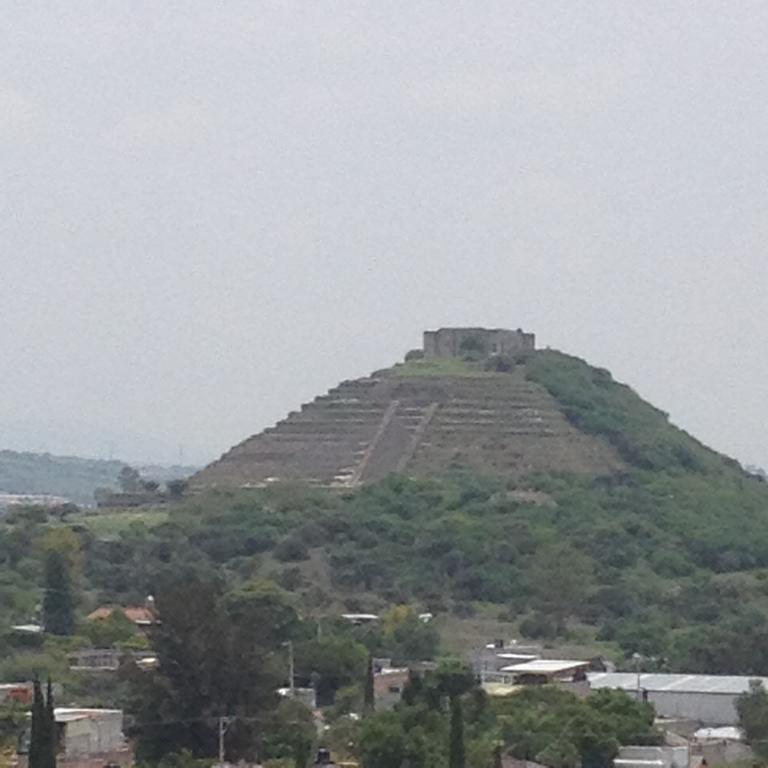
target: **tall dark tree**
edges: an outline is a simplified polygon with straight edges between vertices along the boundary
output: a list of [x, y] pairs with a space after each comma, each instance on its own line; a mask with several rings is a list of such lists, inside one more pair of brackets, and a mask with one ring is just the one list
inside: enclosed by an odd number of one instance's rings
[[33, 701], [31, 711], [31, 726], [28, 759], [28, 768], [44, 768], [45, 738], [47, 718], [41, 685], [39, 680], [36, 676], [33, 683]]
[[267, 721], [278, 705], [277, 689], [284, 678], [282, 643], [289, 638], [298, 619], [285, 594], [270, 583], [253, 582], [233, 592], [224, 593], [216, 575], [207, 572], [175, 574], [157, 585], [157, 607], [162, 620], [153, 630], [153, 645], [158, 657], [158, 668], [152, 672], [130, 671], [132, 699], [128, 708], [136, 720], [137, 754], [141, 759], [154, 762], [169, 753], [187, 750], [199, 757], [216, 755], [218, 717], [232, 718], [226, 734], [226, 753], [229, 760], [256, 760]]
[[31, 730], [28, 763], [29, 768], [56, 768], [56, 731], [51, 680], [48, 681], [48, 697], [46, 702], [39, 679], [35, 678], [33, 685], [33, 697]]
[[373, 657], [370, 653], [367, 658], [366, 667], [366, 673], [364, 689], [364, 711], [367, 713], [372, 713], [375, 708]]
[[45, 755], [44, 768], [56, 768], [56, 760], [58, 744], [58, 736], [55, 717], [55, 708], [52, 683], [49, 676], [47, 683], [46, 698], [46, 716], [47, 734]]
[[450, 720], [449, 743], [449, 768], [465, 768], [465, 754], [464, 733], [463, 714], [461, 700], [459, 696], [453, 696], [450, 700]]
[[46, 552], [45, 565], [45, 589], [43, 601], [43, 622], [45, 631], [55, 635], [70, 635], [74, 632], [75, 622], [75, 603], [71, 569], [64, 554], [60, 550], [53, 549]]
[[127, 493], [134, 493], [141, 490], [141, 477], [139, 472], [135, 469], [126, 465], [121, 470], [117, 477], [117, 481], [122, 492]]

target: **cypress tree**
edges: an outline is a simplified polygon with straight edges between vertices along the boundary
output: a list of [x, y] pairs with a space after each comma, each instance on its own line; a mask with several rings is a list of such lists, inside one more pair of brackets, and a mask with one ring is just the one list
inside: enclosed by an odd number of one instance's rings
[[52, 550], [47, 553], [45, 564], [45, 590], [43, 602], [43, 620], [45, 631], [57, 635], [70, 635], [74, 632], [75, 618], [75, 605], [71, 572], [64, 555], [60, 551]]
[[364, 692], [364, 711], [369, 714], [373, 712], [375, 707], [374, 683], [373, 658], [369, 653], [367, 660], [367, 665]]
[[35, 677], [33, 684], [33, 696], [30, 738], [28, 757], [28, 768], [48, 768], [45, 762], [47, 725], [47, 713], [39, 678]]
[[452, 696], [450, 702], [450, 722], [449, 745], [449, 768], [465, 768], [465, 751], [463, 727], [463, 715], [461, 702], [459, 696]]
[[49, 676], [47, 683], [46, 710], [46, 723], [47, 731], [46, 735], [44, 768], [56, 768], [56, 762], [58, 742], [58, 736], [55, 718], [55, 708], [52, 687], [52, 683]]

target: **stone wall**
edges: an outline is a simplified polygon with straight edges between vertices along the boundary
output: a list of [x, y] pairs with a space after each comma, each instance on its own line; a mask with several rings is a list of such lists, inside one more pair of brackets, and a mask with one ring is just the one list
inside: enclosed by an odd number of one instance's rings
[[424, 353], [426, 358], [445, 357], [459, 357], [468, 352], [477, 352], [486, 356], [497, 354], [514, 354], [535, 350], [535, 335], [521, 330], [470, 328], [442, 328], [435, 331], [424, 331]]

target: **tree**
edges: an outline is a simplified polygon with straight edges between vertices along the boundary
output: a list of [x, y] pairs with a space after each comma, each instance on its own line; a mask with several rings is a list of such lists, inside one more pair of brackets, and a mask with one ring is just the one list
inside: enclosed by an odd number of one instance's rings
[[70, 527], [59, 527], [48, 531], [44, 541], [44, 577], [43, 624], [47, 632], [57, 635], [70, 635], [74, 632], [75, 622], [76, 592], [78, 583], [80, 562], [80, 545], [78, 537]]
[[118, 485], [123, 493], [135, 493], [141, 490], [141, 477], [139, 472], [135, 469], [126, 465], [120, 471], [117, 478]]
[[188, 480], [178, 478], [168, 481], [166, 484], [166, 490], [169, 497], [173, 499], [181, 499], [188, 487]]
[[315, 638], [295, 644], [296, 673], [301, 681], [314, 680], [319, 705], [332, 704], [339, 689], [352, 685], [362, 687], [365, 683], [365, 666], [368, 653], [364, 646], [347, 636], [326, 635], [320, 638]]
[[33, 697], [31, 731], [28, 761], [29, 768], [56, 768], [56, 732], [52, 686], [49, 678], [47, 688], [47, 702], [43, 695], [40, 679], [36, 677], [33, 684]]
[[360, 737], [360, 753], [363, 768], [401, 768], [407, 754], [406, 747], [406, 735], [398, 714], [394, 712], [384, 712], [363, 721]]
[[158, 668], [150, 672], [139, 671], [135, 666], [126, 670], [131, 689], [129, 710], [136, 720], [137, 753], [142, 760], [154, 762], [169, 753], [187, 750], [197, 758], [216, 755], [218, 717], [233, 717], [227, 733], [226, 750], [229, 760], [256, 760], [264, 736], [275, 728], [270, 718], [280, 703], [276, 691], [285, 678], [281, 644], [290, 636], [297, 622], [297, 616], [286, 595], [270, 582], [252, 582], [233, 592], [224, 592], [218, 578], [213, 573], [184, 571], [165, 576], [157, 585], [157, 603], [162, 622], [153, 629], [152, 642], [158, 658]]
[[560, 635], [565, 629], [566, 620], [571, 616], [584, 597], [590, 584], [592, 573], [592, 563], [587, 556], [565, 543], [543, 548], [535, 555], [530, 568], [530, 581], [543, 609], [555, 619], [555, 632]]
[[750, 685], [750, 691], [739, 696], [736, 702], [736, 707], [738, 715], [738, 724], [745, 735], [746, 739], [756, 754], [763, 758], [768, 757], [768, 692], [760, 680], [751, 680]]
[[58, 742], [58, 737], [56, 725], [54, 699], [51, 679], [49, 677], [47, 681], [46, 702], [46, 714], [47, 736], [45, 754], [45, 760], [43, 768], [56, 768], [56, 761]]
[[375, 707], [375, 693], [374, 680], [373, 659], [370, 653], [367, 658], [364, 692], [364, 710], [368, 713], [373, 712]]
[[33, 700], [31, 712], [31, 725], [28, 761], [29, 768], [44, 768], [45, 762], [44, 754], [45, 750], [46, 714], [42, 691], [39, 678], [35, 677], [33, 684]]
[[453, 696], [450, 701], [450, 720], [449, 743], [449, 768], [465, 768], [464, 726], [461, 700], [459, 696]]
[[73, 634], [75, 625], [75, 602], [71, 570], [68, 566], [64, 555], [59, 550], [49, 550], [46, 555], [44, 572], [45, 588], [43, 603], [43, 624], [46, 632], [61, 636]]

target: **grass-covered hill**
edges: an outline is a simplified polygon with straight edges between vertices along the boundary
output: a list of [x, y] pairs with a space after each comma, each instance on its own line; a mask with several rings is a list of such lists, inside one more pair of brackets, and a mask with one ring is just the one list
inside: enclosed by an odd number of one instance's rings
[[[343, 492], [282, 483], [259, 490], [213, 490], [163, 510], [70, 518], [81, 542], [85, 594], [90, 602], [139, 599], [151, 592], [161, 572], [194, 564], [214, 568], [233, 584], [256, 575], [271, 577], [295, 593], [305, 613], [314, 615], [349, 610], [378, 610], [392, 603], [411, 603], [444, 617], [502, 618], [523, 635], [549, 640], [559, 638], [599, 647], [620, 656], [638, 652], [655, 659], [646, 664], [682, 670], [758, 674], [768, 673], [768, 485], [670, 424], [666, 417], [604, 371], [552, 350], [533, 354], [517, 372], [549, 391], [572, 426], [611, 444], [623, 461], [623, 468], [603, 476], [552, 472], [509, 478], [455, 469], [426, 479], [394, 474], [381, 482]], [[40, 541], [53, 523], [16, 516], [0, 527], [0, 613], [23, 619], [40, 588]]]

